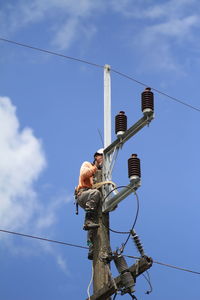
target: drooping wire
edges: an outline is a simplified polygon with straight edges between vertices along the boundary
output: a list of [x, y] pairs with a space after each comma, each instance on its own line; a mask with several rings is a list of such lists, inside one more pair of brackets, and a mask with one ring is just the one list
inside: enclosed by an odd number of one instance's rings
[[[137, 209], [135, 217], [134, 222], [130, 231], [124, 232], [115, 230], [112, 229], [103, 223], [104, 226], [112, 232], [119, 234], [128, 234], [129, 236], [128, 240], [129, 239], [131, 234], [130, 233], [131, 230], [134, 228], [137, 221], [138, 216], [139, 212], [139, 200], [138, 196], [136, 192], [133, 188], [126, 186], [120, 185], [122, 186], [119, 186], [111, 190], [106, 196], [103, 200], [103, 203], [107, 198], [114, 190], [115, 190], [119, 188], [125, 188], [133, 190], [134, 194], [136, 195], [137, 203]], [[126, 243], [129, 241], [124, 242]]]
[[67, 246], [69, 246], [85, 249], [90, 249], [87, 247], [78, 245], [64, 242], [50, 239], [45, 238], [31, 235], [17, 232], [11, 231], [0, 229], [0, 232], [2, 232], [6, 233], [20, 236], [25, 237], [26, 237], [30, 238], [44, 241], [49, 242], [60, 244]]
[[146, 294], [148, 294], [152, 293], [153, 290], [151, 282], [150, 275], [148, 271], [146, 271], [147, 276], [144, 275], [146, 274], [142, 274], [142, 275], [148, 283], [150, 288], [150, 290], [148, 290], [144, 293]]
[[135, 220], [131, 229], [127, 238], [125, 242], [122, 246], [122, 253], [124, 251], [125, 247], [127, 244], [130, 238], [132, 230], [133, 230], [136, 224], [139, 212], [139, 200], [138, 196], [136, 192], [134, 192], [137, 200], [138, 209], [137, 210]]
[[[19, 46], [25, 47], [30, 49], [34, 50], [53, 55], [61, 57], [79, 62], [94, 66], [100, 68], [104, 68], [104, 66], [88, 61], [81, 59], [76, 58], [71, 56], [64, 55], [59, 53], [44, 49], [21, 43], [11, 40], [0, 37], [0, 41], [5, 42]], [[200, 112], [200, 108], [193, 106], [175, 97], [169, 95], [155, 88], [148, 84], [142, 82], [130, 76], [115, 69], [111, 68], [111, 71], [119, 75], [145, 87], [147, 87], [151, 86], [151, 89], [160, 94], [176, 102], [189, 108], [197, 111]]]

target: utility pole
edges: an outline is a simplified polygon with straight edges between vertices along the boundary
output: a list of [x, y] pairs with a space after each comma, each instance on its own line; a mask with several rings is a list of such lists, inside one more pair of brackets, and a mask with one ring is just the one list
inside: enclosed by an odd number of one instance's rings
[[[142, 245], [137, 235], [132, 227], [130, 233], [139, 252], [141, 257], [135, 264], [130, 267], [126, 263], [125, 258], [122, 254], [124, 249], [119, 252], [112, 253], [110, 246], [109, 225], [109, 213], [116, 208], [118, 204], [130, 194], [136, 191], [141, 185], [140, 176], [140, 161], [137, 157], [137, 154], [132, 154], [128, 161], [129, 178], [130, 180], [129, 184], [120, 191], [116, 191], [112, 193], [112, 189], [110, 185], [105, 185], [102, 189], [102, 199], [98, 212], [98, 218], [99, 228], [93, 231], [93, 243], [94, 247], [93, 260], [93, 268], [94, 272], [93, 283], [93, 296], [90, 297], [91, 300], [110, 300], [112, 295], [117, 291], [121, 291], [121, 295], [128, 293], [131, 295], [134, 292], [135, 278], [151, 267], [153, 262], [151, 258], [145, 255]], [[141, 95], [142, 105], [141, 105], [143, 116], [138, 121], [127, 130], [127, 117], [122, 110], [116, 117], [116, 126], [115, 130], [117, 137], [115, 141], [111, 143], [111, 89], [110, 66], [105, 64], [104, 69], [104, 153], [103, 172], [97, 174], [97, 182], [107, 181], [111, 181], [112, 170], [118, 151], [122, 148], [123, 144], [145, 126], [150, 124], [154, 117], [154, 103], [153, 94], [148, 86]], [[110, 267], [110, 263], [113, 258], [116, 268], [120, 274], [117, 278], [112, 278]]]
[[[101, 204], [98, 211], [98, 222], [100, 226], [97, 230], [94, 231], [93, 240], [94, 246], [93, 269], [94, 269], [93, 288], [94, 293], [101, 289], [106, 285], [109, 284], [110, 278], [110, 273], [109, 256], [111, 252], [110, 244], [109, 227], [109, 212], [105, 213], [102, 213], [102, 209], [103, 199], [101, 199]], [[108, 147], [111, 143], [111, 91], [110, 70], [110, 66], [105, 64], [104, 71], [104, 148]], [[107, 163], [104, 160], [103, 174], [103, 178], [97, 178], [97, 181], [100, 182], [107, 179], [106, 176]], [[104, 299], [109, 300], [110, 296]]]

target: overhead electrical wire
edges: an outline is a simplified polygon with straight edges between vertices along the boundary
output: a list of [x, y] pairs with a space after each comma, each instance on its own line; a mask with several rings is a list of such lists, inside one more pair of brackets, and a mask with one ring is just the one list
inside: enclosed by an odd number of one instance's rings
[[[130, 235], [131, 230], [133, 230], [133, 228], [134, 228], [137, 221], [138, 216], [139, 212], [139, 198], [135, 190], [134, 189], [127, 186], [121, 185], [122, 186], [118, 186], [111, 190], [106, 196], [103, 200], [103, 202], [105, 201], [110, 194], [114, 191], [119, 188], [125, 188], [133, 190], [134, 194], [136, 195], [137, 205], [137, 209], [134, 221], [130, 231], [126, 231], [126, 232], [114, 230], [109, 227], [103, 223], [104, 226], [110, 230], [108, 231], [114, 232], [112, 233], [123, 234], [128, 234]], [[129, 235], [128, 239], [131, 237]], [[125, 243], [127, 243], [126, 241]]]
[[[195, 274], [200, 275], [200, 272], [195, 271], [188, 269], [176, 266], [169, 264], [164, 263], [153, 260], [153, 263], [161, 265], [167, 267], [172, 268], [183, 271], [188, 272]], [[123, 254], [125, 255], [123, 256], [130, 258], [138, 259], [141, 257], [132, 256]]]
[[184, 268], [179, 267], [172, 265], [156, 261], [153, 261], [154, 263], [164, 266], [171, 268], [177, 269], [182, 271], [189, 272], [200, 275], [200, 272], [195, 271]]
[[[178, 103], [197, 111], [200, 112], [200, 108], [198, 108], [187, 103], [175, 97], [169, 95], [151, 86], [151, 87], [151, 91], [152, 90], [176, 102], [178, 102]], [[112, 71], [117, 74], [128, 79], [137, 83], [145, 87], [147, 87], [151, 85], [149, 85], [147, 84], [137, 80], [134, 78], [130, 76], [116, 70], [111, 68]]]
[[25, 47], [34, 50], [49, 54], [61, 57], [72, 60], [83, 63], [91, 65], [96, 67], [103, 68], [104, 68], [104, 66], [94, 63], [81, 59], [70, 56], [64, 55], [63, 54], [52, 51], [45, 49], [36, 47], [22, 43], [11, 40], [10, 40], [0, 37], [0, 41], [1, 41], [13, 44], [15, 45]]
[[[96, 67], [100, 68], [104, 68], [104, 66], [99, 64], [95, 63], [85, 60], [70, 56], [69, 56], [59, 53], [45, 49], [26, 44], [15, 41], [14, 40], [6, 39], [2, 37], [0, 37], [0, 41], [5, 42], [19, 46], [28, 48], [34, 50], [53, 55], [61, 57], [67, 59], [72, 60], [90, 65]], [[123, 77], [135, 82], [136, 83], [145, 87], [147, 87], [151, 86], [151, 89], [160, 94], [178, 103], [196, 111], [200, 112], [200, 108], [196, 107], [185, 102], [177, 98], [163, 92], [155, 88], [148, 84], [142, 82], [126, 74], [115, 69], [111, 68], [111, 71]]]
[[[49, 239], [41, 237], [31, 235], [17, 232], [0, 229], [0, 232], [7, 233], [7, 234], [11, 234], [24, 237], [31, 238], [43, 241], [60, 244], [65, 246], [78, 247], [76, 248], [86, 249], [88, 250], [89, 248], [87, 247], [75, 244], [63, 242], [61, 241]], [[176, 269], [183, 271], [190, 272], [195, 274], [200, 275], [200, 272], [195, 271], [183, 268], [168, 264], [156, 261], [153, 261], [154, 263], [168, 267]], [[126, 257], [137, 259], [141, 258], [139, 257], [127, 255], [123, 255]]]
[[16, 235], [24, 237], [26, 237], [39, 240], [44, 241], [50, 242], [53, 243], [61, 244], [66, 246], [70, 246], [84, 249], [90, 249], [87, 247], [78, 245], [64, 242], [56, 240], [49, 239], [41, 237], [31, 235], [17, 232], [11, 231], [0, 229], [0, 232]]
[[131, 233], [133, 230], [136, 224], [139, 212], [139, 199], [137, 194], [135, 190], [134, 193], [136, 197], [137, 201], [137, 208], [138, 206], [135, 219], [131, 229], [127, 238], [125, 242], [124, 244], [123, 242], [122, 248], [122, 252], [124, 251], [125, 247], [127, 244], [130, 238], [131, 234]]
[[[100, 68], [104, 68], [104, 66], [102, 65], [85, 60], [66, 55], [45, 49], [29, 45], [11, 40], [0, 37], [0, 41], [1, 41], [28, 48], [34, 50], [53, 55], [61, 57], [90, 65], [96, 67]], [[21, 233], [5, 230], [1, 230], [0, 228], [0, 232], [1, 232], [18, 235], [19, 236], [27, 237], [31, 238], [60, 244], [68, 246], [76, 247], [86, 249], [88, 249], [88, 247], [72, 244], [60, 241], [54, 240], [49, 239]], [[188, 107], [199, 112], [200, 112], [200, 109], [189, 104], [175, 97], [173, 97], [151, 86], [151, 89], [160, 94], [170, 99]], [[149, 84], [144, 83], [130, 76], [115, 69], [111, 68], [111, 71], [121, 76], [141, 85], [145, 87], [149, 86]], [[200, 275], [200, 272], [197, 272], [186, 269], [155, 261], [153, 262], [155, 263], [184, 271], [195, 273]], [[110, 227], [109, 230], [116, 233], [129, 234], [129, 235], [126, 241], [123, 245], [125, 246], [127, 243], [130, 237], [130, 232], [121, 232], [113, 230]], [[133, 226], [131, 227], [134, 228], [137, 218], [139, 209], [138, 209]], [[136, 196], [137, 198], [137, 194], [135, 192]]]

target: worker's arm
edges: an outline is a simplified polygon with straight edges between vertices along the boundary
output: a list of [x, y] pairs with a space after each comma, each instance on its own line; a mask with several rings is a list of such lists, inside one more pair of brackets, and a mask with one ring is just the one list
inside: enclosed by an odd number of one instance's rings
[[80, 176], [83, 178], [88, 178], [93, 176], [96, 172], [97, 171], [97, 167], [88, 162], [84, 162], [81, 167], [80, 172]]

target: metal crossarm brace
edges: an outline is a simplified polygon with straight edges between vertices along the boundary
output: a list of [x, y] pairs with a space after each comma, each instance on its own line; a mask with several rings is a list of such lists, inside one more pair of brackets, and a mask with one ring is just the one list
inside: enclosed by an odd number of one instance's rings
[[154, 114], [155, 113], [151, 112], [147, 114], [146, 114], [132, 126], [119, 138], [117, 139], [112, 143], [105, 149], [104, 150], [104, 155], [106, 156], [111, 153], [113, 152], [113, 151], [116, 147], [120, 147], [128, 140], [140, 130], [145, 126], [149, 124], [153, 119], [154, 118]]
[[140, 180], [136, 182], [132, 182], [111, 198], [110, 199], [106, 199], [104, 203], [103, 202], [102, 211], [104, 213], [106, 213], [113, 210], [117, 205], [120, 202], [127, 197], [133, 192], [137, 190], [137, 189], [140, 185]]
[[[116, 285], [118, 289], [122, 288], [121, 276], [118, 276], [112, 280], [101, 289], [96, 292], [95, 294], [90, 297], [90, 300], [104, 300], [113, 295], [116, 291]], [[145, 257], [140, 258], [137, 263], [137, 264], [132, 265], [128, 270], [130, 271], [134, 279], [146, 271], [152, 266], [153, 262], [152, 258], [150, 257], [145, 256]], [[86, 299], [89, 300], [89, 298]]]

